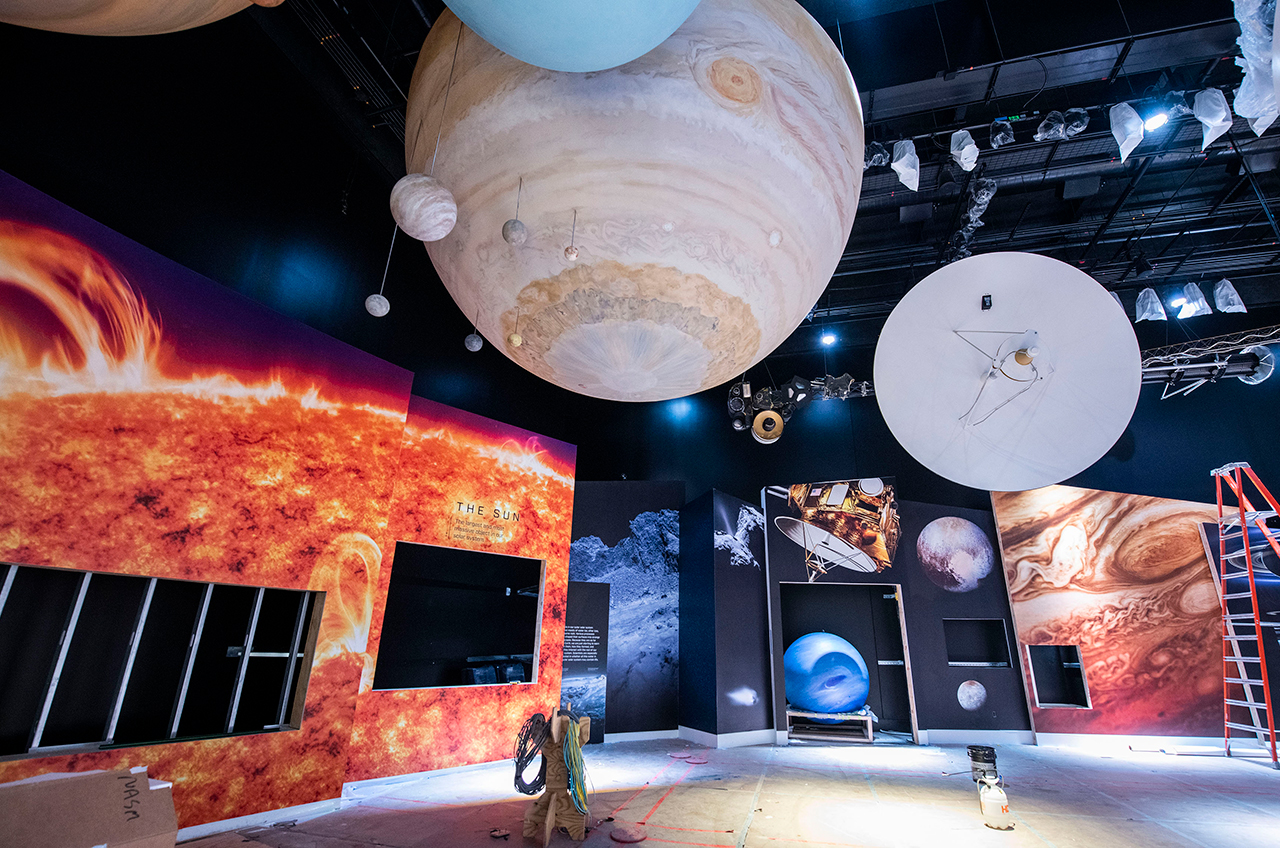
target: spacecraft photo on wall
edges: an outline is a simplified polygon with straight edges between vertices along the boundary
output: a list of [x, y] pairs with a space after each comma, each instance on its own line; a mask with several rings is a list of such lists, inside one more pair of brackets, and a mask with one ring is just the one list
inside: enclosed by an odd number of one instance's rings
[[804, 548], [808, 582], [814, 582], [836, 567], [867, 573], [880, 573], [892, 566], [901, 530], [892, 478], [863, 478], [857, 480], [793, 485], [789, 488], [787, 502], [791, 514], [775, 517], [776, 527], [792, 541]]

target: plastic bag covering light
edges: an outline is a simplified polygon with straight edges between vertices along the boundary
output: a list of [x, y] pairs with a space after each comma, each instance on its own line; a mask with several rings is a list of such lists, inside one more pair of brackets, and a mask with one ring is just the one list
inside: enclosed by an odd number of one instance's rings
[[951, 154], [954, 159], [965, 172], [974, 170], [979, 154], [979, 150], [970, 133], [966, 130], [961, 130], [954, 133], [951, 138], [950, 147]]
[[900, 181], [903, 185], [912, 191], [918, 191], [920, 162], [913, 140], [903, 140], [897, 142], [894, 146], [891, 168], [897, 173]]
[[1181, 298], [1174, 301], [1172, 305], [1179, 305], [1180, 309], [1177, 318], [1182, 319], [1204, 315], [1212, 314], [1212, 310], [1199, 287], [1194, 283], [1188, 283], [1183, 288]]
[[1244, 78], [1234, 98], [1235, 113], [1247, 119], [1256, 135], [1261, 136], [1278, 116], [1273, 52], [1274, 48], [1273, 29], [1277, 12], [1276, 3], [1265, 0], [1234, 0], [1235, 16], [1242, 32], [1237, 41], [1242, 53], [1234, 62], [1244, 71]]
[[1059, 140], [1064, 140], [1068, 137], [1066, 119], [1062, 113], [1056, 110], [1050, 112], [1039, 125], [1034, 135], [1034, 141]]
[[1011, 122], [1004, 120], [996, 120], [991, 124], [990, 131], [990, 141], [993, 149], [997, 149], [1002, 146], [1013, 143], [1015, 139]]
[[[1024, 253], [986, 253], [943, 266], [912, 288], [892, 311], [879, 337], [874, 360], [875, 396], [887, 426], [906, 451], [932, 472], [966, 486], [993, 491], [1021, 491], [1056, 483], [1087, 468], [1110, 449], [1126, 428], [1137, 402], [1141, 380], [1140, 354], [1132, 326], [1106, 290], [1080, 269], [1048, 257]], [[991, 309], [981, 308], [983, 295], [991, 295]], [[1030, 358], [1016, 354], [1038, 348]]]
[[495, 47], [526, 63], [551, 70], [581, 72], [604, 70], [627, 63], [647, 53], [666, 39], [689, 18], [699, 0], [447, 0], [447, 7], [469, 27]]
[[1135, 322], [1146, 321], [1167, 321], [1167, 315], [1159, 296], [1153, 288], [1145, 288], [1138, 295], [1135, 307]]
[[1064, 114], [1066, 138], [1071, 138], [1086, 129], [1089, 123], [1089, 116], [1086, 110], [1079, 108], [1070, 108]]
[[[530, 372], [574, 392], [615, 400], [652, 401], [685, 396], [730, 380], [765, 357], [799, 325], [827, 286], [846, 244], [858, 203], [864, 151], [861, 110], [849, 69], [827, 35], [794, 0], [706, 0], [666, 42], [628, 65], [588, 75], [557, 73], [521, 63], [464, 28], [434, 175], [453, 192], [459, 213], [452, 233], [426, 247], [444, 284], [465, 315], [480, 315], [478, 330], [497, 349]], [[446, 13], [423, 44], [407, 104], [406, 158], [410, 172], [423, 171], [432, 154], [459, 22]], [[529, 237], [517, 250], [500, 237], [522, 174], [525, 178], [520, 213]], [[576, 263], [565, 260], [576, 209]], [[508, 345], [518, 314], [522, 346]]]
[[1121, 162], [1125, 161], [1130, 153], [1140, 144], [1144, 137], [1143, 120], [1139, 114], [1127, 103], [1117, 103], [1110, 111], [1110, 120], [1112, 133], [1119, 147]]
[[866, 146], [864, 156], [864, 170], [867, 168], [888, 165], [890, 161], [890, 154], [880, 142], [873, 141]]
[[111, 2], [87, 2], [83, 0], [0, 0], [0, 22], [57, 32], [86, 35], [117, 36], [154, 35], [189, 29], [216, 21], [254, 5], [277, 6], [282, 0], [158, 0], [115, 0]]
[[1247, 312], [1245, 305], [1232, 283], [1228, 279], [1224, 278], [1215, 284], [1213, 291], [1215, 305], [1219, 312], [1243, 313]]
[[1233, 123], [1232, 113], [1223, 92], [1217, 89], [1207, 89], [1197, 93], [1194, 99], [1193, 114], [1203, 126], [1202, 150], [1230, 129]]

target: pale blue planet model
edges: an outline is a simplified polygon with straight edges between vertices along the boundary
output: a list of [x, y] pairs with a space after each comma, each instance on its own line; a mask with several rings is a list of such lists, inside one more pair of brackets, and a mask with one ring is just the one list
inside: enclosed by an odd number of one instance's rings
[[520, 0], [447, 0], [447, 5], [464, 23], [492, 45], [513, 57], [529, 64], [556, 71], [583, 72], [604, 70], [622, 65], [647, 53], [668, 38], [693, 12], [700, 0]]
[[869, 692], [870, 681], [866, 663], [857, 649], [843, 638], [826, 632], [817, 632], [804, 635], [792, 643], [784, 652], [784, 670], [786, 698], [793, 708], [815, 712], [830, 713], [853, 712], [864, 706]]

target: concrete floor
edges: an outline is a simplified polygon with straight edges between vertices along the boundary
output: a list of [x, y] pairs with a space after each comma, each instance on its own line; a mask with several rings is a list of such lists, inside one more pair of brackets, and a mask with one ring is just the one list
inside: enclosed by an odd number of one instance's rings
[[[644, 823], [648, 845], [768, 847], [853, 846], [905, 848], [1128, 846], [1181, 848], [1185, 846], [1280, 847], [1280, 774], [1261, 761], [1129, 752], [1108, 756], [1072, 748], [997, 746], [998, 762], [1006, 783], [1016, 828], [1003, 833], [984, 828], [964, 746], [801, 745], [708, 750], [677, 740], [591, 746], [585, 749], [593, 816], [603, 821], [589, 832], [583, 846], [617, 846], [608, 833], [625, 823]], [[291, 823], [286, 810], [272, 826], [247, 828], [186, 843], [186, 848], [322, 848], [452, 846], [540, 845], [540, 839], [521, 840], [521, 820], [530, 799], [515, 793], [510, 761], [391, 783], [358, 786], [338, 811]], [[708, 763], [691, 765], [668, 754], [692, 750], [707, 757]], [[511, 831], [508, 841], [489, 837], [493, 827]], [[565, 833], [555, 834], [552, 846], [574, 845]]]

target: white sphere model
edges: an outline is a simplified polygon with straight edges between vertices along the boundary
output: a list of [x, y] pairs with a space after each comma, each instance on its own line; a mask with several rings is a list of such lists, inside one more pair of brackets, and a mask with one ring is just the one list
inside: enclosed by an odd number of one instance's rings
[[477, 352], [483, 347], [483, 338], [479, 335], [475, 333], [471, 333], [466, 336], [464, 340], [464, 344], [467, 350], [473, 352]]
[[[795, 0], [702, 0], [685, 23], [651, 51], [619, 67], [583, 75], [535, 68], [497, 49], [445, 12], [422, 45], [407, 104], [406, 164], [414, 172], [430, 170], [438, 132], [441, 140], [433, 172], [452, 192], [458, 207], [457, 226], [447, 239], [426, 245], [439, 277], [465, 315], [479, 315], [486, 339], [505, 339], [519, 325], [523, 346], [501, 345], [502, 353], [527, 370], [572, 392], [621, 401], [654, 401], [686, 396], [732, 379], [763, 359], [795, 330], [824, 291], [843, 253], [857, 208], [864, 154], [861, 109], [849, 70], [830, 38]], [[522, 178], [528, 184], [519, 213], [529, 241], [517, 251], [501, 238]]]
[[413, 237], [425, 242], [433, 242], [442, 239], [452, 231], [457, 219], [458, 210], [453, 195], [435, 177], [417, 173], [411, 173], [400, 179], [393, 188], [390, 199], [391, 212], [399, 227]]
[[523, 223], [517, 219], [510, 219], [502, 226], [502, 235], [504, 240], [509, 244], [513, 246], [521, 246], [526, 242], [528, 234], [527, 229]]
[[579, 256], [579, 252], [577, 246], [570, 245], [565, 248], [564, 253], [565, 258], [569, 261], [576, 261]]
[[365, 307], [368, 312], [375, 317], [382, 317], [388, 314], [390, 307], [389, 300], [380, 294], [372, 294], [365, 299]]

